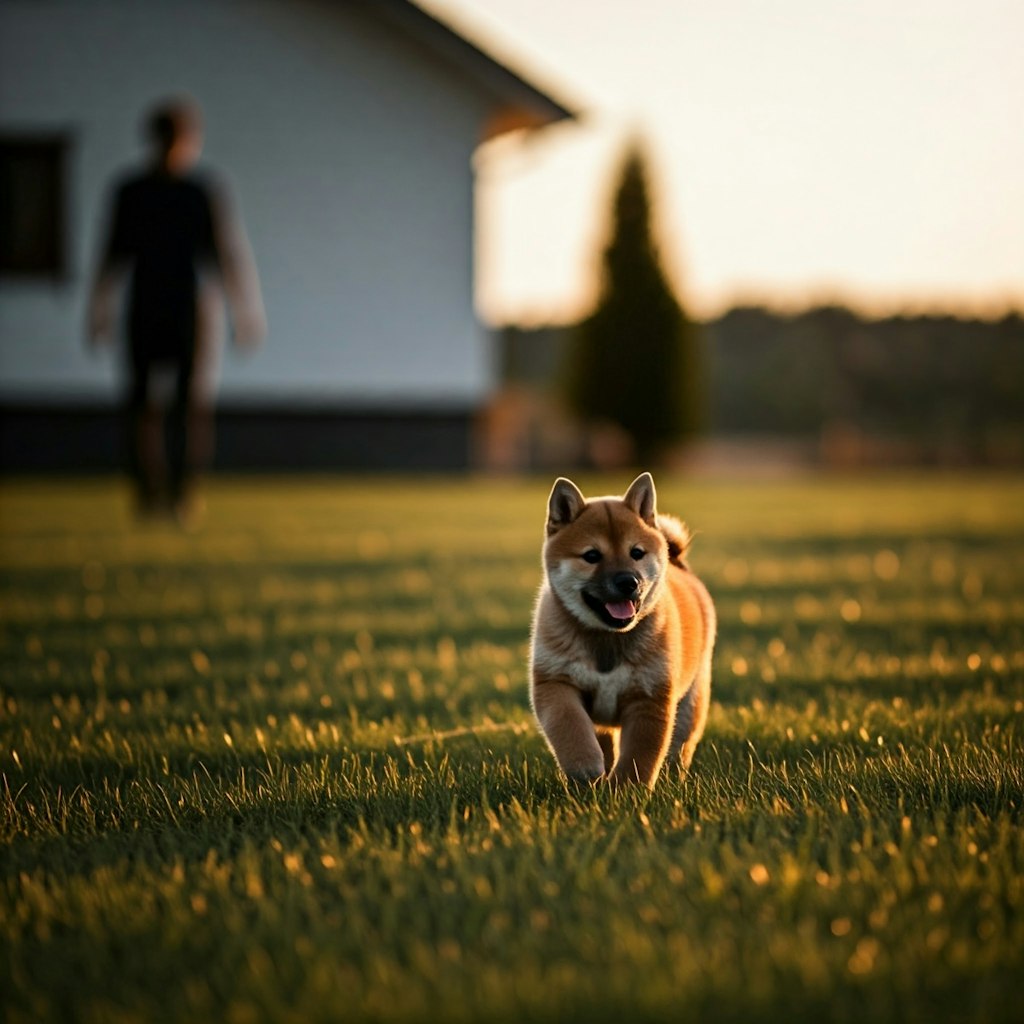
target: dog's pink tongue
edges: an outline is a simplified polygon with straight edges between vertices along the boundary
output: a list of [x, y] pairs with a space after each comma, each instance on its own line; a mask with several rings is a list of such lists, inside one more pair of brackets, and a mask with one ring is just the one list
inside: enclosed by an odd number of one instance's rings
[[631, 601], [607, 603], [605, 607], [609, 615], [613, 618], [621, 620], [627, 620], [631, 618], [635, 615], [635, 604]]

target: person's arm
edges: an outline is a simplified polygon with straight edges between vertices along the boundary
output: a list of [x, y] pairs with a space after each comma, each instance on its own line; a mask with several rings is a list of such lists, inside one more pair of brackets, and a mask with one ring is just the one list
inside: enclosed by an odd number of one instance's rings
[[128, 257], [129, 241], [128, 236], [129, 222], [123, 190], [118, 190], [108, 204], [109, 212], [105, 220], [106, 227], [89, 297], [86, 330], [88, 343], [93, 346], [105, 345], [112, 342], [116, 318], [116, 300]]
[[222, 185], [212, 191], [211, 207], [214, 248], [231, 317], [235, 345], [247, 348], [257, 347], [266, 336], [266, 320], [258, 274], [243, 222], [227, 189]]

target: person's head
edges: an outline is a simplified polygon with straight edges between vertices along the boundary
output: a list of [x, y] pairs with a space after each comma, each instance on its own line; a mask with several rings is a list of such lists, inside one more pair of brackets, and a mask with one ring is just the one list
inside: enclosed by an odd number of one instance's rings
[[149, 113], [146, 120], [146, 134], [158, 161], [163, 168], [173, 174], [186, 173], [198, 160], [202, 150], [203, 130], [201, 110], [196, 102], [190, 98], [182, 97], [159, 102]]

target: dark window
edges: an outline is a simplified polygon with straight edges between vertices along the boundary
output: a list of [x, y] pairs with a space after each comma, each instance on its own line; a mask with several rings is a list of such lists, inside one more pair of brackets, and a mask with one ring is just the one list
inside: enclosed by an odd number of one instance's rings
[[66, 269], [66, 210], [67, 138], [60, 136], [33, 136], [17, 137], [0, 135], [0, 274], [24, 276], [62, 276]]

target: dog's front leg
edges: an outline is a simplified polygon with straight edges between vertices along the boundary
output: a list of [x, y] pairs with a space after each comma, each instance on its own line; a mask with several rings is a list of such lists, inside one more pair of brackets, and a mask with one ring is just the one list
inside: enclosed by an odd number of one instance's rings
[[650, 787], [654, 785], [665, 758], [670, 739], [670, 725], [663, 701], [645, 697], [640, 697], [630, 701], [621, 708], [621, 718], [620, 751], [618, 761], [611, 777], [613, 783], [638, 782]]
[[604, 771], [604, 755], [598, 742], [594, 726], [584, 707], [581, 692], [570, 684], [554, 680], [537, 680], [533, 688], [533, 700], [534, 710], [548, 743], [561, 769], [570, 780], [590, 783], [601, 777]]

